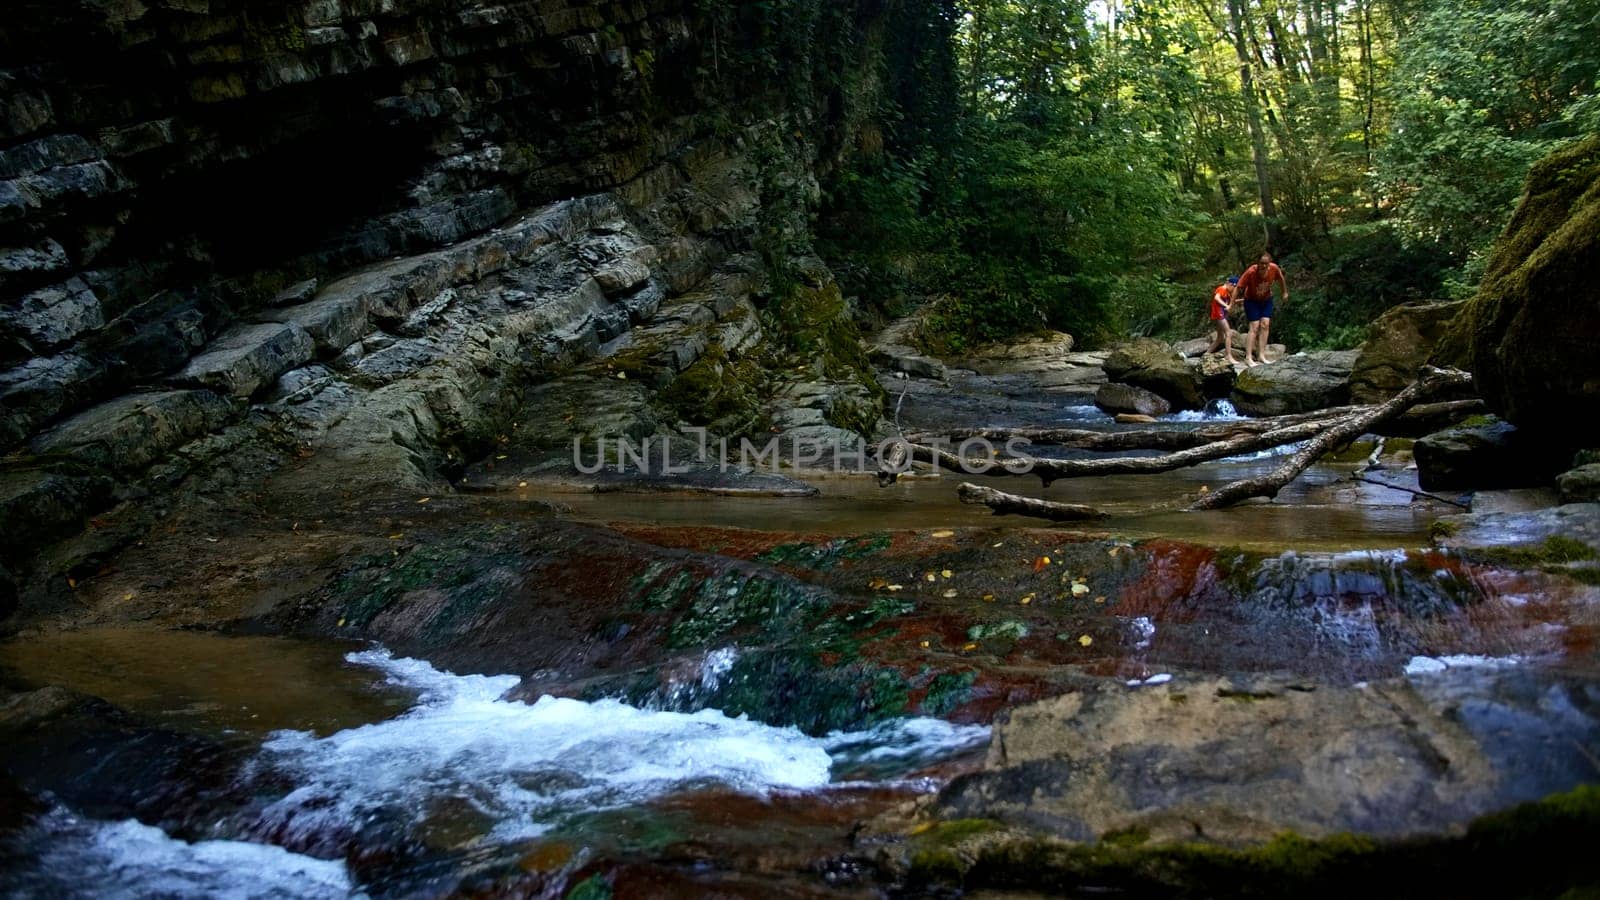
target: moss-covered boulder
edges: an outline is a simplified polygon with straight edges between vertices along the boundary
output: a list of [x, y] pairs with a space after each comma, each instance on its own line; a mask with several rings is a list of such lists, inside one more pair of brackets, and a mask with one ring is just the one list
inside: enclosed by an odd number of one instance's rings
[[1351, 401], [1360, 404], [1380, 403], [1394, 396], [1415, 380], [1419, 369], [1427, 362], [1442, 337], [1465, 305], [1465, 301], [1407, 303], [1389, 310], [1374, 322], [1367, 340], [1363, 343], [1350, 378]]
[[1496, 246], [1477, 295], [1468, 304], [1439, 356], [1443, 362], [1456, 355], [1472, 369], [1479, 392], [1501, 416], [1523, 428], [1552, 433], [1570, 432], [1574, 422], [1591, 421], [1600, 414], [1600, 357], [1593, 352], [1600, 343], [1600, 283], [1593, 275], [1600, 267], [1600, 136], [1594, 136], [1553, 153], [1533, 168], [1522, 201]]

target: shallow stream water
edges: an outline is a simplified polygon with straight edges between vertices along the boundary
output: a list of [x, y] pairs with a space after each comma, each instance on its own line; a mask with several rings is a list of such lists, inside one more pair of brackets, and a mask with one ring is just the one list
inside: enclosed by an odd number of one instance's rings
[[[57, 685], [105, 700], [162, 729], [228, 749], [226, 802], [139, 820], [93, 818], [62, 804], [8, 842], [9, 864], [0, 865], [0, 893], [19, 896], [185, 896], [286, 897], [401, 896], [514, 892], [531, 896], [752, 896], [878, 893], [879, 887], [848, 851], [855, 824], [925, 793], [981, 763], [989, 728], [906, 716], [860, 731], [813, 735], [704, 708], [646, 709], [613, 699], [504, 699], [521, 680], [507, 675], [455, 675], [377, 647], [346, 642], [118, 627], [36, 635], [0, 648], [0, 671], [23, 686]], [[956, 486], [965, 479], [1024, 494], [1097, 506], [1111, 515], [1092, 529], [1132, 539], [1159, 537], [1213, 547], [1314, 554], [1426, 547], [1430, 523], [1449, 508], [1350, 479], [1354, 466], [1318, 465], [1272, 502], [1201, 514], [1182, 510], [1198, 491], [1270, 470], [1282, 461], [1270, 454], [1158, 475], [1065, 480], [1044, 491], [1034, 478], [909, 477], [885, 489], [869, 477], [812, 475], [822, 494], [812, 499], [614, 494], [520, 490], [480, 498], [489, 517], [498, 504], [554, 500], [576, 519], [680, 528], [724, 527], [828, 535], [975, 527], [1039, 528], [1034, 520], [1002, 519], [956, 500]], [[1395, 629], [1421, 641], [1434, 626], [1376, 602], [1404, 579], [1370, 575], [1359, 560], [1352, 575], [1326, 566], [1292, 578], [1367, 579], [1329, 591], [1340, 600], [1307, 609], [1318, 621], [1308, 629], [1342, 646], [1392, 641]], [[1135, 684], [1170, 676], [1141, 662], [1153, 645], [1203, 651], [1212, 620], [1243, 634], [1227, 610], [1191, 609], [1156, 634], [1169, 597], [1150, 596], [1146, 615], [1125, 615], [1132, 656], [1103, 666], [1115, 678], [1136, 670]], [[687, 678], [709, 696], [737, 648], [713, 652]], [[1491, 592], [1497, 611], [1480, 630], [1497, 640], [1507, 602]], [[1511, 637], [1492, 646], [1524, 646], [1519, 618]]]

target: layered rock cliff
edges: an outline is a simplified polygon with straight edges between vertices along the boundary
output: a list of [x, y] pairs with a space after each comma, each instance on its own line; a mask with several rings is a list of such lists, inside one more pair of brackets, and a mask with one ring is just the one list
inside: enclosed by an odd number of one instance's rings
[[[866, 0], [743, 5], [720, 0], [522, 0], [87, 0], [65, 5], [28, 0], [9, 11], [0, 51], [0, 377], [0, 518], [7, 534], [0, 583], [90, 565], [111, 537], [38, 554], [96, 517], [91, 533], [181, 496], [250, 489], [295, 497], [432, 483], [534, 419], [546, 444], [599, 428], [637, 435], [688, 424], [821, 432], [870, 429], [877, 416], [875, 388], [825, 267], [805, 258], [804, 222], [823, 176], [860, 143], [875, 144], [883, 41], [907, 30], [907, 7]], [[714, 402], [742, 362], [750, 379], [737, 405]], [[806, 371], [788, 382], [770, 377], [780, 362]]]

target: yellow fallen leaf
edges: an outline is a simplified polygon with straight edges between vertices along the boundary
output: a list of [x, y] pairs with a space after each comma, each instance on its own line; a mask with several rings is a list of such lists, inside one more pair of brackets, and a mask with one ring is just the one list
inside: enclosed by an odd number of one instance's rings
[[975, 643], [969, 643], [963, 646], [963, 651], [969, 652], [976, 649], [978, 645]]
[[122, 598], [123, 601], [129, 601], [133, 600], [135, 595], [132, 592], [124, 594]]
[[388, 539], [393, 540], [399, 540], [404, 537], [404, 533], [397, 533], [389, 535]]
[[996, 598], [994, 594], [983, 594], [982, 600], [985, 602], [994, 602]]
[[942, 530], [940, 531], [936, 531], [931, 534], [931, 537], [936, 538], [949, 538], [954, 537], [955, 532], [951, 530]]
[[943, 597], [947, 599], [952, 599], [958, 596], [959, 591], [955, 589], [951, 589], [944, 592]]
[[76, 579], [70, 577], [66, 580], [70, 589], [74, 589], [77, 587], [77, 583]]
[[496, 460], [504, 460], [508, 458], [509, 455], [501, 454], [496, 456]]
[[940, 572], [942, 578], [949, 579], [953, 577], [953, 571], [949, 569], [945, 569]]
[[1107, 598], [1104, 596], [1098, 596], [1094, 598], [1094, 602], [1098, 604], [1104, 604]]
[[1020, 599], [1019, 603], [1023, 605], [1031, 604], [1034, 596], [1030, 595], [1024, 597]]
[[1079, 642], [1081, 646], [1086, 647], [1092, 646], [1093, 638], [1086, 634], [1079, 638]]
[[1091, 592], [1088, 586], [1082, 583], [1075, 583], [1072, 587], [1072, 595], [1076, 598], [1086, 596]]
[[937, 578], [936, 574], [931, 571], [925, 574], [925, 581], [930, 582], [935, 582]]
[[890, 592], [897, 592], [903, 590], [903, 585], [897, 584], [890, 584], [884, 589]]
[[927, 649], [930, 647], [930, 641], [924, 640], [919, 643], [920, 648]]
[[931, 821], [920, 823], [910, 830], [908, 834], [915, 835], [924, 833], [930, 830], [934, 827], [935, 823]]
[[992, 545], [992, 548], [1000, 548], [1004, 546], [1004, 542], [997, 542]]
[[518, 488], [524, 488], [528, 487], [528, 482], [522, 481], [518, 483]]
[[426, 504], [431, 501], [431, 497], [423, 497], [416, 502], [419, 504]]
[[626, 372], [619, 372], [617, 376], [618, 380], [626, 380], [627, 376]]
[[881, 590], [888, 586], [886, 579], [880, 578], [874, 578], [869, 581], [868, 586], [870, 590]]
[[337, 622], [337, 627], [344, 627], [346, 623], [346, 619], [342, 618]]

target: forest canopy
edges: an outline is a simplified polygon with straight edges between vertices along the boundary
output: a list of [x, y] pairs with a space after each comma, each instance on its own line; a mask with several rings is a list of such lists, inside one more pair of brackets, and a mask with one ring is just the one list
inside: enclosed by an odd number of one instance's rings
[[[1352, 345], [1381, 310], [1408, 300], [1469, 294], [1534, 162], [1563, 143], [1600, 129], [1600, 3], [1588, 0], [967, 0], [959, 6], [924, 0], [934, 40], [908, 40], [888, 67], [907, 73], [894, 97], [904, 114], [882, 153], [866, 156], [835, 183], [822, 224], [824, 247], [851, 291], [882, 310], [927, 297], [932, 303], [925, 340], [943, 350], [1045, 327], [1066, 330], [1088, 344], [1137, 333], [1187, 337], [1198, 331], [1208, 288], [1270, 248], [1294, 282], [1294, 302], [1275, 330], [1295, 349]], [[925, 76], [948, 72], [945, 85]]]

